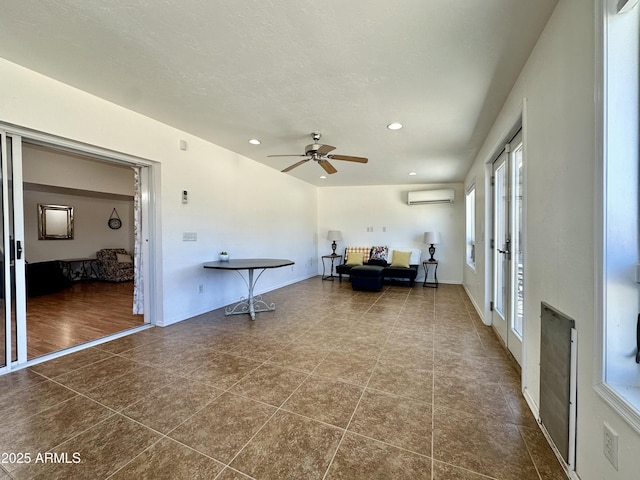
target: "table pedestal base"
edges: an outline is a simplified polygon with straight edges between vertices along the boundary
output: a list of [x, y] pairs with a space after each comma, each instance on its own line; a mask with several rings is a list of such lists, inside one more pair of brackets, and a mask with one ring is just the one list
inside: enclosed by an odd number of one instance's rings
[[248, 279], [245, 278], [240, 271], [235, 270], [245, 282], [248, 288], [248, 297], [246, 298], [242, 297], [240, 302], [233, 306], [225, 308], [225, 315], [245, 314], [249, 314], [252, 320], [255, 320], [255, 312], [271, 311], [275, 310], [275, 303], [271, 303], [270, 305], [263, 301], [261, 295], [254, 295], [254, 287], [260, 277], [266, 269], [262, 269], [256, 278], [254, 280], [254, 268], [248, 268]]
[[234, 305], [225, 308], [225, 315], [249, 314], [252, 320], [255, 320], [255, 312], [274, 311], [275, 309], [275, 303], [268, 304], [262, 300], [261, 295], [258, 295], [248, 299], [242, 298], [241, 301]]
[[[262, 300], [261, 295], [254, 295], [254, 288], [261, 275], [268, 269], [282, 267], [295, 264], [293, 261], [284, 259], [233, 259], [226, 261], [209, 262], [204, 264], [204, 268], [236, 271], [243, 280], [247, 287], [248, 291], [247, 297], [241, 297], [241, 300], [237, 304], [225, 307], [225, 315], [250, 314], [251, 320], [255, 320], [255, 316], [256, 312], [275, 311], [275, 303], [268, 304]], [[247, 270], [247, 279], [240, 271]], [[259, 270], [258, 275], [254, 277], [254, 270]]]

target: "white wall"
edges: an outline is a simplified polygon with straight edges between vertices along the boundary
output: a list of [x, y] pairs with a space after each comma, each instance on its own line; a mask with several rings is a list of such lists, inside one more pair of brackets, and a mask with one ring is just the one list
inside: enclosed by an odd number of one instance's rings
[[[263, 274], [256, 288], [263, 291], [285, 285], [317, 274], [317, 243], [316, 239], [317, 211], [316, 188], [251, 160], [195, 138], [190, 138], [188, 150], [177, 157], [177, 161], [169, 161], [162, 164], [162, 224], [163, 262], [165, 292], [165, 317], [169, 322], [178, 320], [234, 302], [247, 294], [245, 284], [236, 273], [202, 269], [202, 262], [217, 260], [220, 251], [227, 250], [232, 258], [286, 258], [295, 261], [295, 266], [269, 270]], [[182, 242], [182, 232], [197, 232], [198, 242]], [[189, 204], [181, 203], [181, 190], [189, 191]], [[205, 295], [197, 295], [199, 283], [204, 285]]]
[[[95, 258], [97, 251], [103, 248], [122, 248], [133, 251], [133, 221], [134, 174], [131, 167], [106, 163], [62, 151], [55, 151], [41, 146], [24, 143], [23, 148], [23, 180], [25, 184], [24, 198], [25, 258], [30, 262], [86, 257]], [[54, 204], [74, 206], [74, 238], [69, 240], [38, 240], [38, 204]], [[123, 226], [116, 230], [110, 229], [107, 223], [115, 207]]]
[[[201, 264], [217, 258], [217, 252], [225, 248], [235, 257], [285, 257], [297, 262], [292, 268], [269, 270], [261, 278], [256, 289], [264, 292], [317, 274], [317, 196], [315, 187], [222, 148], [1, 59], [0, 76], [4, 87], [0, 90], [0, 121], [155, 161], [157, 179], [155, 201], [158, 208], [156, 234], [150, 241], [158, 248], [157, 271], [159, 276], [151, 290], [162, 299], [154, 319], [160, 325], [169, 324], [231, 303], [246, 295], [246, 286], [235, 273], [205, 271]], [[198, 241], [182, 242], [182, 232], [196, 232]], [[189, 190], [189, 204], [181, 204], [181, 190]], [[188, 148], [185, 152], [178, 147], [181, 139], [187, 140]], [[200, 283], [205, 293], [197, 293]]]
[[30, 183], [122, 195], [133, 197], [134, 193], [134, 174], [131, 167], [118, 164], [104, 162], [62, 151], [55, 151], [42, 146], [25, 143], [23, 147], [23, 181]]
[[[428, 246], [422, 242], [426, 231], [440, 231], [442, 243], [436, 245], [435, 259], [439, 260], [438, 279], [444, 283], [461, 283], [464, 254], [464, 194], [462, 184], [423, 184], [421, 185], [402, 185], [347, 187], [324, 187], [319, 189], [318, 239], [318, 256], [331, 254], [330, 242], [325, 239], [329, 229], [342, 231], [343, 241], [338, 244], [337, 253], [344, 254], [344, 248], [348, 246], [362, 246], [385, 245], [391, 249], [416, 248], [422, 250], [422, 260], [429, 259]], [[455, 192], [455, 201], [451, 204], [419, 205], [407, 205], [407, 191], [433, 190], [442, 188], [453, 188]], [[421, 266], [418, 279], [425, 277]], [[373, 227], [373, 232], [368, 232], [366, 227]]]
[[[540, 302], [545, 301], [576, 320], [578, 335], [578, 416], [577, 473], [582, 480], [626, 480], [637, 477], [640, 470], [640, 437], [594, 392], [594, 285], [595, 271], [594, 230], [594, 172], [595, 168], [594, 51], [594, 1], [560, 0], [558, 5], [466, 179], [467, 184], [475, 178], [477, 190], [477, 235], [480, 239], [488, 224], [483, 203], [485, 196], [485, 164], [512, 126], [526, 97], [525, 117], [526, 205], [525, 311], [526, 365], [523, 372], [528, 396], [537, 404], [539, 400]], [[483, 256], [478, 256], [477, 272], [465, 269], [464, 284], [476, 303], [485, 308], [485, 265]], [[620, 436], [619, 470], [615, 470], [603, 456], [603, 421], [610, 424]]]
[[[123, 248], [133, 252], [133, 201], [116, 200], [107, 198], [24, 190], [25, 258], [30, 263], [51, 260], [78, 258], [95, 258], [97, 251], [103, 248]], [[38, 204], [48, 204], [65, 205], [74, 207], [74, 238], [67, 240], [38, 240]], [[114, 207], [122, 221], [122, 227], [116, 230], [110, 229], [107, 223]]]

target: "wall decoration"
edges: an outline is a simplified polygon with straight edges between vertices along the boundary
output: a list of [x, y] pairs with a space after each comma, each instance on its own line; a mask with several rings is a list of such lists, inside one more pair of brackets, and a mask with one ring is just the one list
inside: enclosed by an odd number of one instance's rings
[[38, 238], [41, 240], [70, 239], [74, 239], [73, 210], [73, 206], [38, 204]]
[[121, 228], [122, 224], [122, 222], [115, 208], [114, 208], [110, 217], [108, 221], [108, 225], [110, 228], [115, 230]]

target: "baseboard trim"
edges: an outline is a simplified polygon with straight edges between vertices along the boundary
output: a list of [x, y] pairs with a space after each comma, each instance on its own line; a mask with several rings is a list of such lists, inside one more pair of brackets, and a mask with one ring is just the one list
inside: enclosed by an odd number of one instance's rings
[[528, 388], [524, 387], [522, 392], [525, 399], [527, 403], [537, 422], [539, 422], [540, 421], [539, 416], [539, 408], [533, 397], [532, 397]]
[[524, 387], [522, 393], [529, 407], [535, 418], [539, 428], [563, 469], [569, 480], [580, 480], [575, 471], [570, 469], [571, 467], [567, 464], [552, 440], [551, 437], [542, 423], [539, 416], [539, 409], [535, 401], [526, 387]]
[[[226, 299], [211, 306], [204, 307], [204, 308], [194, 312], [189, 312], [187, 316], [179, 316], [174, 318], [166, 319], [161, 322], [157, 322], [155, 326], [162, 327], [166, 327], [210, 312], [236, 303], [238, 301], [236, 297], [235, 299]], [[257, 289], [254, 291], [254, 295], [261, 295], [314, 277], [319, 276], [315, 274], [311, 274], [306, 276], [300, 277], [268, 287], [264, 289]]]
[[462, 285], [476, 312], [479, 316], [482, 321], [485, 325], [489, 325], [486, 321], [485, 323], [484, 313], [476, 302], [474, 298], [471, 294], [466, 285], [463, 283]]

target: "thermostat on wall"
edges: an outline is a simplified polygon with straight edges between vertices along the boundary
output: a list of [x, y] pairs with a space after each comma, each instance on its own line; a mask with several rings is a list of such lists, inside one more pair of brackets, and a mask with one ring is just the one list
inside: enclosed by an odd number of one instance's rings
[[187, 190], [183, 190], [182, 193], [182, 203], [184, 204], [188, 203], [188, 194]]

